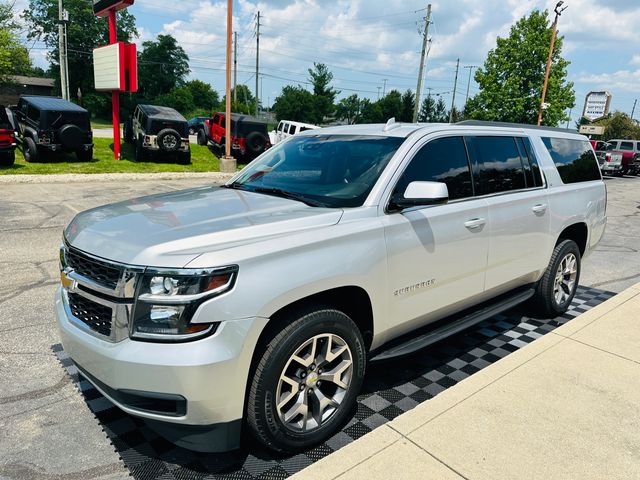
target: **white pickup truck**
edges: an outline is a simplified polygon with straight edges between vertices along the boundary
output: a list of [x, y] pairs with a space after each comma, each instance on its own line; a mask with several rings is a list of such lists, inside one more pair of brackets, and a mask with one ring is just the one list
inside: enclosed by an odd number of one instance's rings
[[562, 315], [571, 303], [579, 281], [581, 262], [598, 244], [606, 224], [606, 193], [594, 152], [586, 137], [563, 130], [479, 123], [416, 125], [390, 122], [386, 125], [346, 126], [303, 132], [271, 148], [220, 188], [211, 186], [142, 198], [82, 212], [66, 227], [60, 257], [62, 282], [54, 301], [63, 344], [82, 374], [123, 411], [146, 419], [153, 428], [178, 444], [195, 450], [224, 451], [238, 447], [244, 429], [273, 450], [292, 451], [307, 448], [331, 436], [349, 418], [369, 360], [409, 354], [528, 299], [546, 316]]

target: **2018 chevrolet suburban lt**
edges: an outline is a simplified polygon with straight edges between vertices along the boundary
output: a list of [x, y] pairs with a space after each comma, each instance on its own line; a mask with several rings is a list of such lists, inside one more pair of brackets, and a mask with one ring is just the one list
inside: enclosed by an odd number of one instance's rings
[[408, 354], [528, 299], [545, 315], [560, 315], [569, 307], [579, 281], [581, 260], [595, 248], [606, 226], [606, 193], [594, 152], [586, 137], [563, 130], [478, 123], [415, 125], [390, 122], [386, 125], [343, 126], [303, 132], [270, 149], [221, 187], [205, 187], [131, 200], [82, 212], [66, 227], [60, 257], [62, 282], [54, 301], [63, 344], [83, 375], [120, 409], [146, 419], [153, 428], [174, 442], [195, 450], [224, 451], [239, 447], [241, 431], [249, 432], [271, 449], [294, 452], [328, 438], [347, 421], [361, 385], [367, 361]]

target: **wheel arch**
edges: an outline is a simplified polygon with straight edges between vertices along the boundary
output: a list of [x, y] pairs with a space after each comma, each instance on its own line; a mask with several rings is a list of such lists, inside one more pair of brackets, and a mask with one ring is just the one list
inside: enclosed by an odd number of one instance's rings
[[584, 255], [587, 247], [588, 237], [588, 225], [584, 222], [578, 222], [565, 227], [559, 235], [555, 245], [557, 245], [564, 240], [573, 240], [578, 246], [581, 256]]

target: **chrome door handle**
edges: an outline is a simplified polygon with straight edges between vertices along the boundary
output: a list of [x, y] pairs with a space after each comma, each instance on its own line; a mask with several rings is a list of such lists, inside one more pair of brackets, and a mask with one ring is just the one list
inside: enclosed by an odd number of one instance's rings
[[471, 219], [464, 223], [465, 227], [469, 229], [476, 229], [482, 226], [487, 222], [484, 218], [473, 218], [475, 219]]
[[537, 214], [540, 213], [544, 213], [547, 209], [547, 205], [545, 204], [538, 204], [532, 207], [532, 211]]

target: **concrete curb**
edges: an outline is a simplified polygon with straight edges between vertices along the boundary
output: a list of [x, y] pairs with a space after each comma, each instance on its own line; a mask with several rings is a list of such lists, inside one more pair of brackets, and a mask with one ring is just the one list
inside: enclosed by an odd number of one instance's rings
[[122, 173], [88, 174], [61, 174], [39, 175], [0, 175], [0, 184], [22, 184], [77, 183], [101, 181], [143, 181], [166, 180], [201, 179], [210, 179], [218, 183], [226, 182], [234, 175], [220, 172], [161, 172], [159, 173]]

